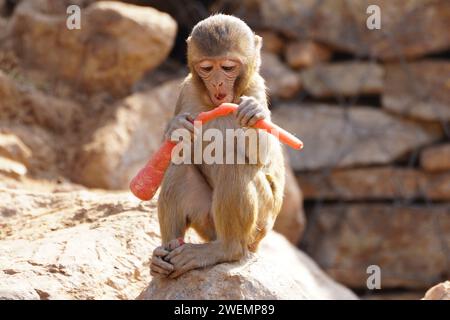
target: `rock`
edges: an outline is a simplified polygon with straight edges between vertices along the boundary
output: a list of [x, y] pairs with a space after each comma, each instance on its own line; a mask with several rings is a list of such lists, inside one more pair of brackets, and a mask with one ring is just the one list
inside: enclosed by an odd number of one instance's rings
[[93, 3], [81, 11], [81, 30], [69, 30], [66, 26], [66, 11], [69, 1], [43, 0], [35, 1], [22, 1], [15, 10], [11, 23], [11, 34], [16, 52], [27, 64], [50, 73], [75, 85], [77, 89], [90, 93], [105, 91], [117, 96], [127, 94], [131, 87], [145, 72], [158, 66], [167, 56], [173, 45], [177, 27], [176, 23], [169, 15], [148, 7], [144, 7], [111, 1], [102, 1]]
[[450, 244], [450, 204], [424, 205], [357, 204], [327, 205], [317, 206], [310, 217], [304, 240], [304, 248], [323, 269], [336, 280], [353, 288], [367, 289], [366, 283], [368, 275], [366, 271], [368, 266], [377, 264], [381, 269], [381, 285], [382, 289], [393, 288], [424, 289], [442, 280], [448, 271], [448, 248]]
[[[369, 3], [358, 0], [325, 0], [321, 1], [311, 0], [306, 1], [288, 0], [245, 0], [236, 8], [235, 14], [245, 19], [254, 27], [267, 28], [281, 32], [289, 36], [301, 39], [312, 39], [338, 50], [348, 52], [357, 56], [375, 57], [382, 60], [405, 59], [414, 58], [433, 53], [443, 52], [450, 47], [450, 34], [441, 30], [450, 30], [450, 5], [449, 1], [419, 0], [404, 1], [374, 0]], [[381, 30], [368, 30], [366, 22], [370, 15], [367, 11], [369, 5], [376, 5], [380, 7], [381, 19]]]
[[0, 209], [0, 253], [0, 298], [28, 299], [32, 298], [49, 299], [134, 299], [150, 280], [148, 265], [149, 254], [159, 244], [158, 227], [154, 202], [145, 204], [131, 197], [129, 193], [117, 194], [108, 194], [82, 191], [78, 192], [46, 193], [2, 190], [2, 201]]
[[28, 163], [31, 156], [31, 151], [17, 136], [10, 134], [5, 134], [0, 132], [0, 156], [1, 156], [26, 164]]
[[299, 184], [304, 194], [305, 199], [334, 200], [381, 200], [392, 199], [396, 200], [400, 199], [415, 200], [421, 199], [439, 201], [450, 200], [450, 172], [446, 173], [427, 173], [411, 168], [402, 168], [385, 166], [385, 167], [346, 169], [334, 170], [330, 172], [317, 172], [301, 173], [297, 174]]
[[[7, 30], [8, 20], [0, 16], [0, 40], [1, 40], [6, 37], [7, 33]], [[1, 14], [1, 10], [0, 8], [0, 12]]]
[[295, 69], [306, 68], [331, 60], [332, 52], [328, 48], [315, 42], [311, 41], [297, 41], [288, 44], [285, 51], [285, 58], [289, 66]]
[[439, 171], [446, 171], [450, 170], [450, 144], [443, 144], [445, 145], [435, 146], [429, 147], [422, 151], [420, 155], [420, 163], [424, 170], [432, 172]]
[[282, 38], [276, 33], [272, 31], [266, 30], [262, 30], [264, 31], [257, 31], [256, 34], [257, 34], [263, 38], [263, 45], [262, 50], [271, 53], [279, 55], [283, 50], [284, 48], [284, 42]]
[[386, 66], [386, 71], [385, 88], [382, 99], [383, 108], [391, 112], [397, 113], [403, 116], [407, 116], [430, 121], [450, 121], [450, 62], [435, 60], [425, 60], [425, 61], [403, 64], [391, 64]]
[[282, 234], [294, 245], [298, 244], [303, 234], [306, 224], [306, 220], [303, 208], [303, 197], [302, 192], [299, 187], [296, 180], [295, 175], [286, 156], [286, 182], [282, 208], [275, 222], [274, 230]]
[[367, 95], [380, 94], [383, 89], [383, 79], [384, 75], [382, 67], [374, 63], [360, 62], [346, 62], [342, 63], [338, 63], [318, 65], [314, 67], [304, 70], [301, 74], [301, 78], [304, 89], [315, 97], [323, 98], [333, 96], [348, 96]]
[[26, 174], [27, 172], [27, 168], [21, 163], [0, 156], [0, 174], [3, 174], [14, 178], [22, 176]]
[[[134, 299], [145, 289], [150, 281], [148, 258], [155, 247], [160, 244], [159, 229], [156, 211], [156, 200], [145, 203], [135, 198], [129, 193], [89, 191], [41, 192], [3, 189], [0, 208], [0, 299]], [[178, 280], [166, 282], [167, 288], [158, 294], [173, 294], [169, 287], [188, 282], [189, 286], [185, 286], [186, 292], [199, 282], [189, 282], [202, 277], [218, 277], [213, 281], [207, 281], [201, 289], [196, 287], [196, 296], [204, 296], [222, 294], [222, 299], [232, 295], [250, 299], [258, 295], [276, 298], [356, 298], [351, 292], [331, 280], [303, 253], [299, 251], [280, 236], [271, 232], [257, 259], [253, 256], [249, 265], [244, 262], [220, 265], [204, 270], [190, 272]], [[216, 291], [213, 287], [219, 287], [227, 283], [228, 291]], [[199, 242], [198, 237], [191, 233], [187, 240], [191, 242]], [[249, 284], [243, 286], [238, 281]], [[228, 275], [237, 272], [235, 276]], [[155, 281], [151, 286], [159, 283]]]
[[191, 300], [216, 299], [250, 299], [297, 299], [301, 300], [310, 299], [357, 299], [354, 294], [331, 280], [317, 267], [315, 263], [303, 253], [290, 244], [281, 236], [271, 232], [263, 240], [258, 254], [252, 255], [241, 262], [220, 264], [203, 270], [195, 270], [188, 273], [175, 280], [153, 279], [149, 286], [140, 295], [138, 299], [146, 300], [163, 299]]
[[273, 110], [272, 115], [274, 123], [295, 134], [303, 141], [305, 146], [302, 151], [288, 150], [291, 162], [294, 170], [315, 170], [327, 167], [346, 167], [360, 165], [386, 164], [413, 150], [438, 139], [442, 134], [441, 129], [436, 126], [426, 128], [414, 123], [399, 119], [383, 112], [369, 107], [357, 106], [349, 108], [341, 108], [332, 105], [318, 104], [306, 104], [302, 105], [284, 104]]
[[450, 300], [450, 281], [446, 281], [436, 285], [428, 290], [423, 298], [423, 300]]
[[301, 84], [299, 76], [284, 65], [276, 55], [266, 52], [262, 52], [262, 59], [261, 74], [265, 80], [268, 88], [268, 93], [270, 97], [278, 97], [286, 99], [291, 98], [297, 94], [301, 88]]
[[136, 93], [118, 102], [112, 114], [108, 114], [106, 118], [102, 120], [101, 124], [92, 136], [91, 140], [82, 146], [75, 159], [75, 168], [73, 172], [74, 181], [89, 187], [112, 189], [126, 189], [133, 176], [142, 168], [149, 158], [159, 147], [162, 142], [163, 134], [166, 124], [173, 116], [180, 85], [182, 79], [178, 79], [163, 84], [149, 91]]
[[62, 99], [47, 95], [37, 90], [31, 86], [21, 85], [13, 80], [11, 77], [0, 71], [0, 120], [13, 121], [18, 121], [25, 124], [31, 124], [38, 125], [58, 133], [73, 129], [74, 124], [79, 121], [82, 110], [81, 106], [72, 101]]

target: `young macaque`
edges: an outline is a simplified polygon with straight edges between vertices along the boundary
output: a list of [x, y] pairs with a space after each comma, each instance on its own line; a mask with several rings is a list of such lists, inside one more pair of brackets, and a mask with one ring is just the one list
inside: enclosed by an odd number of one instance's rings
[[[151, 275], [174, 278], [190, 270], [229, 261], [237, 261], [249, 251], [255, 252], [260, 241], [273, 226], [276, 217], [281, 209], [284, 186], [285, 172], [282, 149], [277, 139], [269, 135], [266, 140], [268, 157], [263, 161], [259, 161], [255, 164], [171, 164], [166, 172], [158, 200], [158, 213], [163, 244], [154, 250], [151, 262]], [[190, 73], [183, 83], [176, 107], [175, 116], [166, 128], [166, 138], [174, 140], [172, 134], [175, 130], [184, 128], [194, 135], [193, 119], [201, 112], [210, 110], [225, 102], [231, 102], [239, 105], [236, 113], [207, 122], [202, 128], [214, 128], [224, 132], [228, 129], [258, 130], [251, 128], [260, 118], [270, 120], [264, 81], [259, 72], [262, 41], [243, 21], [233, 16], [218, 14], [197, 23], [187, 41], [187, 56]], [[206, 241], [201, 244], [184, 243], [184, 234], [190, 226]]]

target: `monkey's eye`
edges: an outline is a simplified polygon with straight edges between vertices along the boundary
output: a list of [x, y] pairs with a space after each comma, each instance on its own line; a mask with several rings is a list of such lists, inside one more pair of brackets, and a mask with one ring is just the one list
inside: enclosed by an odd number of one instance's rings
[[235, 67], [233, 66], [222, 66], [222, 68], [223, 70], [228, 72], [233, 70]]
[[202, 71], [206, 72], [210, 72], [213, 68], [212, 66], [203, 66], [205, 67], [201, 67]]

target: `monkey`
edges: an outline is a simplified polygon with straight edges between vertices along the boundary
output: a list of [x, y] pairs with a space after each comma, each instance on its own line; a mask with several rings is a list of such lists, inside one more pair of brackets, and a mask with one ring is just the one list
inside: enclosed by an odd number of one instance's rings
[[[158, 200], [158, 215], [162, 244], [153, 251], [150, 267], [152, 276], [171, 278], [176, 278], [188, 271], [225, 262], [238, 261], [249, 252], [255, 252], [260, 242], [272, 227], [282, 205], [285, 181], [285, 169], [282, 149], [279, 140], [264, 132], [268, 137], [267, 159], [253, 164], [170, 164], [163, 179]], [[233, 114], [210, 121], [203, 126], [220, 130], [232, 129], [259, 130], [251, 128], [260, 119], [271, 120], [264, 80], [260, 74], [262, 38], [255, 34], [245, 22], [231, 15], [215, 14], [197, 23], [187, 39], [187, 61], [189, 73], [182, 83], [173, 118], [166, 128], [165, 138], [173, 140], [173, 131], [183, 128], [195, 137], [195, 128], [192, 122], [200, 112], [210, 110], [225, 102], [238, 103], [238, 110]], [[205, 242], [200, 244], [184, 243], [185, 231], [192, 227]]]

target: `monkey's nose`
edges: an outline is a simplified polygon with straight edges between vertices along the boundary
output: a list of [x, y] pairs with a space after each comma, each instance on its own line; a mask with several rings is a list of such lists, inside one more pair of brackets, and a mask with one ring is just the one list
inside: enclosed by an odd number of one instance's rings
[[216, 88], [220, 88], [223, 84], [223, 82], [218, 83], [214, 84], [215, 89]]

